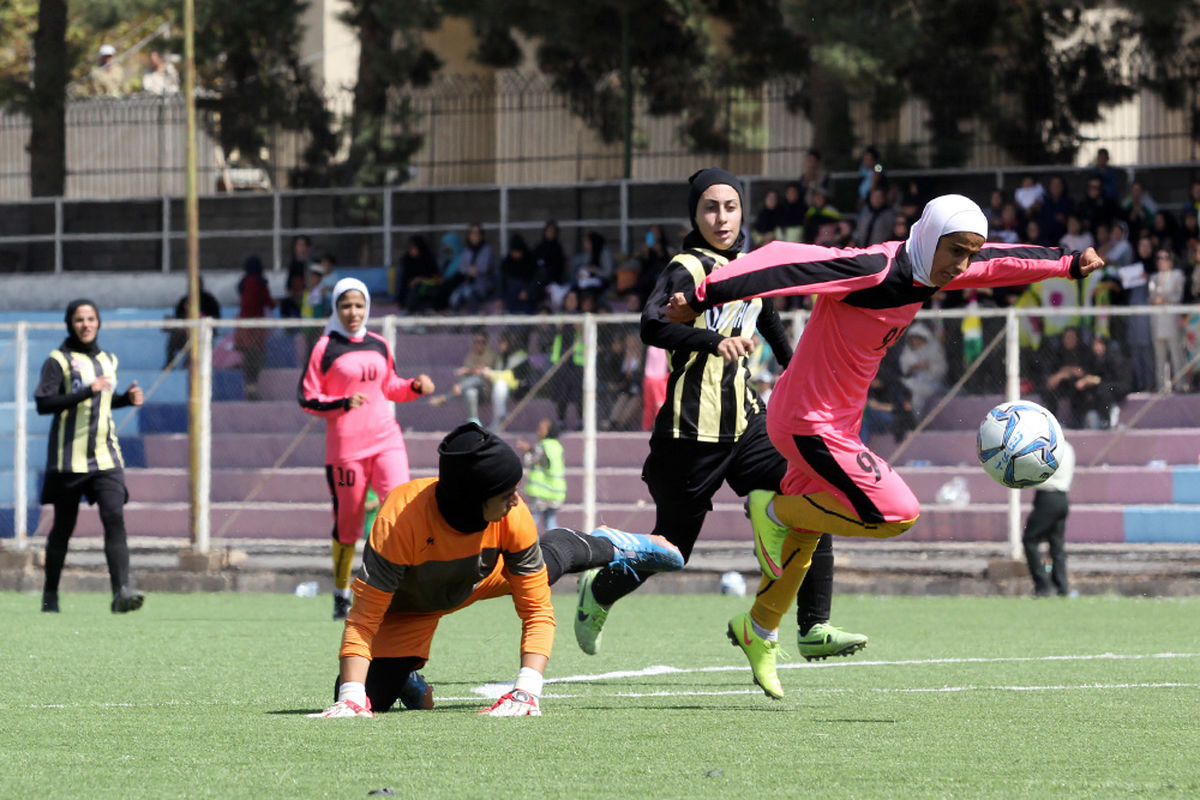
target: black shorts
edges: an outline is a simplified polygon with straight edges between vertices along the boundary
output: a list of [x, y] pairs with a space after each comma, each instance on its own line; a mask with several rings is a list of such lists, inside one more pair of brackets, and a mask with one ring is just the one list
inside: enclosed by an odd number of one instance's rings
[[101, 493], [119, 493], [123, 504], [129, 501], [128, 491], [124, 480], [123, 469], [115, 469], [84, 473], [46, 472], [44, 479], [40, 502], [44, 505], [51, 505], [63, 503], [77, 503], [85, 497], [90, 505], [95, 505]]

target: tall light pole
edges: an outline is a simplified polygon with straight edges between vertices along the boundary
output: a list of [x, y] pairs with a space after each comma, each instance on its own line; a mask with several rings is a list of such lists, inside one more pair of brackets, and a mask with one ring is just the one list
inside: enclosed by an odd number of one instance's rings
[[[200, 318], [197, 158], [195, 91], [196, 83], [195, 60], [195, 15], [194, 0], [184, 0], [184, 92], [186, 115], [186, 172], [185, 195], [187, 243], [188, 295], [188, 320], [194, 323]], [[188, 415], [189, 419], [189, 485], [190, 495], [189, 530], [193, 548], [200, 544], [204, 550], [208, 542], [198, 542], [198, 533], [204, 521], [200, 517], [207, 504], [202, 501], [200, 476], [201, 466], [201, 430], [198, 424], [201, 411], [200, 329], [193, 326], [190, 334]]]

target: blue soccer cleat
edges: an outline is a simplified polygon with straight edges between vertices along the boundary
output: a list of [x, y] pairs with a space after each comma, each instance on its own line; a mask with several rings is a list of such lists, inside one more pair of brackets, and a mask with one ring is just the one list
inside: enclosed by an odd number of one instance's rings
[[413, 671], [409, 675], [399, 693], [399, 700], [407, 710], [428, 710], [434, 708], [433, 691], [432, 685], [428, 684], [420, 673]]
[[609, 567], [631, 571], [655, 572], [676, 571], [683, 568], [684, 560], [678, 548], [661, 536], [632, 533], [606, 527], [601, 527], [594, 530], [591, 535], [607, 539], [612, 542], [614, 549], [614, 558]]

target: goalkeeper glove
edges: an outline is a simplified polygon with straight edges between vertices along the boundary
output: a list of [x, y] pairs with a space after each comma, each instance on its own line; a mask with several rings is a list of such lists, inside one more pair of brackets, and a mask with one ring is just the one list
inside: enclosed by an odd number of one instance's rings
[[500, 697], [492, 706], [478, 713], [498, 717], [527, 716], [541, 716], [537, 697], [523, 690], [515, 689]]

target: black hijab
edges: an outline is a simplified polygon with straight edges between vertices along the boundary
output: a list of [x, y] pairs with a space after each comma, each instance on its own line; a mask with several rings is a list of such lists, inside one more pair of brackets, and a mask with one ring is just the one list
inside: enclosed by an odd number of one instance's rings
[[91, 343], [85, 344], [77, 338], [72, 325], [72, 318], [75, 312], [82, 306], [90, 306], [95, 310], [97, 319], [97, 332], [100, 327], [100, 313], [95, 303], [89, 299], [81, 298], [72, 301], [68, 304], [65, 315], [65, 321], [69, 336], [62, 343], [62, 349], [80, 353], [90, 356], [97, 355], [100, 351], [98, 344], [98, 335]]
[[455, 530], [465, 534], [472, 534], [484, 530], [489, 523], [481, 514], [485, 500], [517, 487], [522, 477], [523, 471], [521, 460], [510, 446], [497, 436], [474, 422], [466, 422], [450, 432], [439, 445], [439, 480], [434, 488], [439, 512]]
[[703, 248], [717, 253], [731, 260], [741, 253], [745, 236], [740, 227], [737, 238], [730, 249], [718, 250], [703, 237], [696, 225], [695, 218], [698, 204], [704, 192], [713, 185], [730, 185], [738, 194], [740, 204], [743, 210], [743, 223], [745, 214], [744, 194], [742, 184], [738, 178], [724, 169], [713, 167], [697, 171], [689, 177], [688, 216], [692, 228], [682, 244], [685, 249]]

